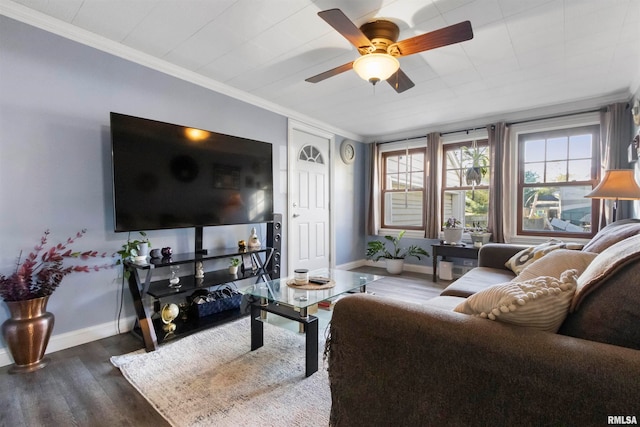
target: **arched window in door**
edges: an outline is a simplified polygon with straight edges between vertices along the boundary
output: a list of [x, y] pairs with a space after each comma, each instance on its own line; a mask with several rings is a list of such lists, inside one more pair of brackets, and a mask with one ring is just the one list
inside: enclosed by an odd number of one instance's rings
[[311, 145], [305, 145], [301, 150], [298, 158], [299, 160], [313, 163], [324, 164], [323, 156], [319, 150], [315, 147]]

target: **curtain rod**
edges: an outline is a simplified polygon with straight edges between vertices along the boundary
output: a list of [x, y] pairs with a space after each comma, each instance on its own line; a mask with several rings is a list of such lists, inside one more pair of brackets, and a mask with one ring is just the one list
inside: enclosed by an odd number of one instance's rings
[[[572, 116], [583, 114], [593, 113], [598, 112], [606, 112], [608, 109], [608, 107], [602, 107], [602, 108], [591, 110], [579, 112], [569, 113], [526, 120], [517, 121], [513, 122], [507, 122], [506, 125], [509, 126], [539, 121], [547, 120]], [[429, 135], [424, 135], [422, 136], [418, 136], [407, 138], [398, 139], [389, 141], [381, 142], [376, 143], [379, 145], [390, 143], [405, 141], [410, 141], [425, 138]], [[441, 132], [440, 136], [464, 132], [468, 133], [474, 131], [486, 129], [486, 127], [476, 127], [476, 128], [456, 130], [457, 131]], [[627, 103], [627, 110], [629, 107], [629, 103]]]
[[385, 144], [398, 142], [402, 142], [404, 141], [408, 142], [414, 140], [422, 139], [427, 137], [429, 135], [425, 135], [421, 136], [416, 136], [408, 138], [404, 138], [393, 140], [381, 142], [377, 142], [376, 144], [380, 145]]
[[468, 129], [463, 129], [455, 131], [443, 132], [440, 133], [440, 137], [441, 136], [452, 134], [465, 132], [467, 133], [479, 130], [483, 130], [486, 129], [486, 125], [485, 127], [480, 127]]
[[533, 119], [510, 122], [506, 123], [507, 126], [533, 122], [553, 119], [558, 118], [568, 117], [577, 115], [584, 114], [599, 112], [607, 112], [607, 107], [597, 109], [579, 112], [562, 114], [553, 116], [544, 117]]

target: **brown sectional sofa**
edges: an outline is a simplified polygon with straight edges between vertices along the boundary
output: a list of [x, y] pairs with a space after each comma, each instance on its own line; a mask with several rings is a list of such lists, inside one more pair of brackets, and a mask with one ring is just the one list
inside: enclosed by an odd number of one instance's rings
[[[502, 244], [486, 244], [480, 252], [478, 266], [446, 288], [439, 297], [421, 304], [409, 304], [370, 295], [354, 295], [341, 299], [334, 308], [327, 347], [332, 398], [331, 424], [337, 426], [545, 426], [576, 426], [605, 425], [622, 415], [623, 420], [640, 422], [640, 243], [640, 220], [623, 220], [607, 226], [582, 249], [594, 253], [589, 269], [578, 279], [578, 290], [572, 300], [573, 312], [568, 313], [557, 334], [452, 311], [466, 298], [492, 285], [508, 282], [517, 276], [503, 263], [525, 247]], [[589, 273], [599, 281], [586, 283], [579, 280]]]

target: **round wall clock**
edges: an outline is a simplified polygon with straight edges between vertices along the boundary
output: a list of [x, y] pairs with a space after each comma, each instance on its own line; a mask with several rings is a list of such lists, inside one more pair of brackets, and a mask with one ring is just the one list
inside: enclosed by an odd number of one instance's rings
[[341, 143], [340, 150], [340, 154], [342, 159], [345, 164], [350, 164], [354, 162], [356, 155], [355, 146], [353, 142], [347, 139], [346, 139]]
[[640, 125], [640, 100], [636, 99], [633, 107], [632, 108], [632, 112], [633, 118], [635, 125]]

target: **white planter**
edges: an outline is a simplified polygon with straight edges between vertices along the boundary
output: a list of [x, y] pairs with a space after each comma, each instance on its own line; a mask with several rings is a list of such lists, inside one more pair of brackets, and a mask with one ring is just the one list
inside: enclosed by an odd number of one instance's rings
[[472, 241], [473, 245], [476, 247], [480, 247], [485, 244], [489, 243], [492, 234], [487, 232], [485, 233], [482, 232], [478, 233], [472, 233], [470, 234]]
[[236, 275], [238, 271], [238, 266], [229, 266], [228, 269], [229, 269], [229, 273], [233, 275]]
[[460, 244], [462, 240], [463, 228], [443, 228], [444, 242], [447, 244]]
[[149, 252], [149, 244], [145, 242], [146, 243], [139, 243], [138, 246], [138, 256], [143, 257], [144, 257], [148, 256]]
[[393, 274], [398, 274], [402, 273], [403, 269], [404, 259], [386, 259], [386, 268], [388, 273]]

